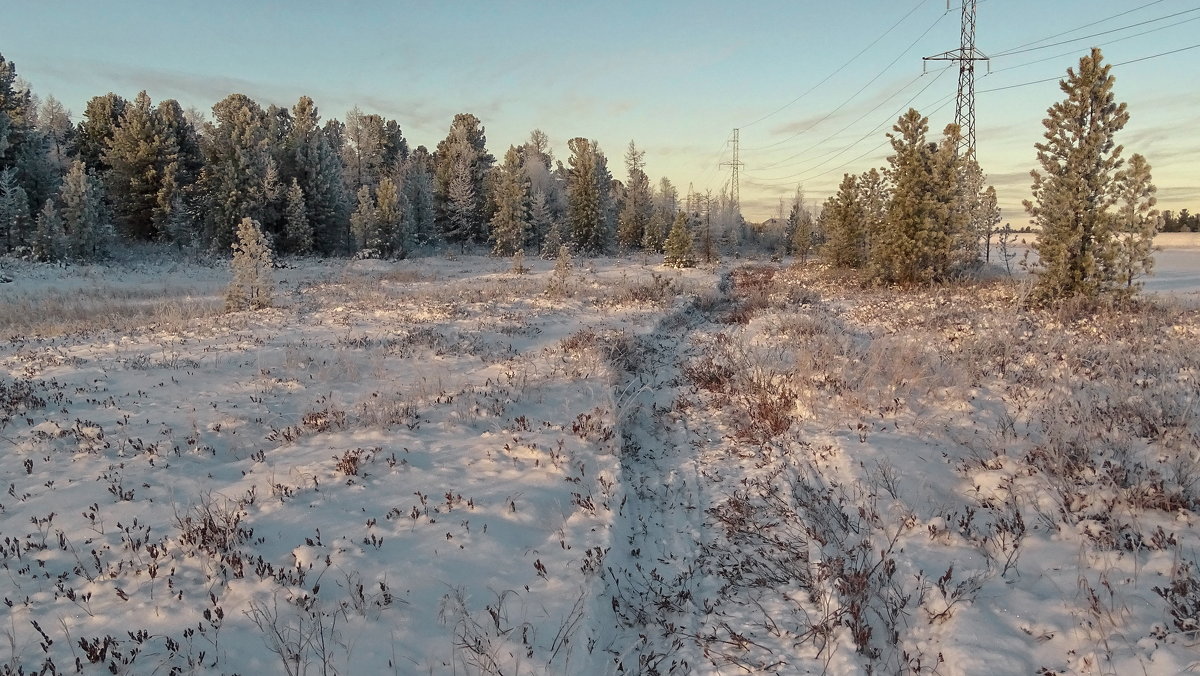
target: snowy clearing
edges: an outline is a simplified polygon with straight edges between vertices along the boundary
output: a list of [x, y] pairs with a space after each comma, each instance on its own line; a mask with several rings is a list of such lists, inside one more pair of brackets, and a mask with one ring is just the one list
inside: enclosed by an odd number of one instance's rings
[[[553, 289], [553, 262], [532, 261], [530, 274], [513, 274], [507, 261], [475, 257], [358, 262], [298, 260], [278, 272], [276, 308], [251, 314], [220, 311], [226, 268], [167, 259], [131, 269], [8, 265], [0, 303], [0, 474], [0, 590], [10, 618], [0, 630], [1, 673], [679, 674], [812, 673], [1177, 673], [1197, 668], [1200, 625], [1200, 415], [1196, 408], [1200, 317], [1183, 303], [1092, 313], [1020, 310], [1021, 284], [1002, 280], [922, 291], [866, 290], [824, 267], [738, 263], [676, 272], [636, 259], [579, 260], [562, 290]], [[1195, 295], [1197, 250], [1180, 245], [1163, 252], [1151, 289]]]

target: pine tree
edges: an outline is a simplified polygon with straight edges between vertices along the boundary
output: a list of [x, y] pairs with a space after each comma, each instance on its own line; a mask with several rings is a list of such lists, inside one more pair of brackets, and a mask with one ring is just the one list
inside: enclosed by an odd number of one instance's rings
[[[537, 189], [532, 195], [529, 218], [530, 234], [526, 241], [530, 244], [537, 246], [540, 254], [545, 258], [547, 251], [545, 241], [549, 236], [554, 222], [546, 196], [545, 192]], [[561, 244], [561, 240], [556, 244]]]
[[243, 94], [232, 94], [213, 106], [214, 124], [210, 126], [204, 144], [205, 165], [200, 181], [206, 200], [208, 238], [209, 244], [218, 250], [232, 246], [242, 218], [256, 220], [263, 215], [266, 200], [263, 189], [270, 157], [267, 139], [266, 115], [259, 105]]
[[369, 247], [371, 243], [379, 243], [379, 224], [378, 211], [369, 186], [363, 185], [357, 191], [357, 207], [350, 219], [351, 232], [355, 245], [355, 250], [370, 257], [378, 257], [382, 253]]
[[551, 223], [545, 237], [542, 242], [541, 255], [544, 259], [548, 259], [556, 257], [559, 251], [565, 244], [561, 231], [560, 225], [560, 221], [554, 219]]
[[1034, 145], [1042, 172], [1033, 169], [1033, 199], [1023, 203], [1034, 224], [1042, 230], [1034, 247], [1040, 259], [1032, 268], [1037, 277], [1034, 292], [1039, 300], [1049, 300], [1078, 295], [1091, 298], [1119, 287], [1114, 257], [1118, 249], [1112, 243], [1113, 218], [1107, 211], [1117, 202], [1116, 173], [1120, 168], [1122, 147], [1115, 143], [1115, 134], [1122, 129], [1129, 119], [1125, 104], [1116, 102], [1113, 90], [1114, 79], [1098, 48], [1094, 48], [1059, 82], [1066, 99], [1051, 106], [1043, 123], [1046, 128], [1045, 141]]
[[437, 241], [438, 235], [436, 228], [435, 211], [434, 176], [432, 165], [433, 160], [424, 146], [418, 146], [409, 156], [404, 164], [402, 188], [408, 208], [408, 218], [411, 242], [417, 247], [427, 246]]
[[16, 169], [0, 170], [0, 247], [7, 251], [15, 250], [29, 245], [33, 237], [33, 226], [27, 192], [16, 182]]
[[111, 92], [103, 96], [92, 97], [87, 104], [81, 122], [77, 125], [75, 143], [77, 155], [101, 177], [110, 169], [105, 159], [105, 155], [120, 123], [129, 101]]
[[473, 240], [473, 233], [476, 228], [478, 209], [478, 202], [472, 178], [471, 166], [468, 160], [463, 156], [455, 166], [452, 178], [450, 182], [443, 235], [447, 241], [460, 243], [461, 250], [465, 252], [466, 245]]
[[270, 306], [272, 298], [272, 277], [273, 255], [265, 235], [258, 222], [246, 217], [239, 223], [236, 235], [236, 241], [232, 244], [233, 256], [231, 265], [232, 279], [226, 293], [226, 309], [232, 311], [261, 309]]
[[[152, 239], [162, 234], [160, 230], [164, 218], [155, 219], [160, 204], [170, 205], [170, 192], [174, 187], [175, 160], [178, 153], [174, 140], [160, 122], [146, 92], [142, 91], [125, 109], [118, 125], [108, 139], [103, 158], [109, 169], [106, 175], [108, 194], [113, 201], [114, 211], [125, 233], [132, 238], [143, 240]], [[170, 181], [170, 186], [164, 191], [165, 181]]]
[[1106, 261], [1111, 261], [1111, 269], [1103, 270], [1104, 276], [1113, 280], [1116, 290], [1130, 295], [1140, 287], [1139, 279], [1150, 274], [1153, 268], [1153, 239], [1161, 225], [1161, 217], [1154, 207], [1157, 201], [1155, 194], [1157, 190], [1151, 181], [1150, 166], [1141, 154], [1132, 154], [1126, 169], [1116, 173], [1114, 187], [1117, 198], [1117, 210], [1113, 217], [1115, 221], [1112, 228], [1114, 235], [1108, 243], [1114, 250], [1101, 258]]
[[605, 160], [596, 143], [577, 136], [568, 142], [572, 155], [569, 159], [570, 168], [568, 174], [568, 223], [573, 243], [578, 250], [591, 254], [601, 253], [608, 244], [609, 177]]
[[626, 188], [625, 200], [619, 216], [617, 235], [618, 243], [622, 246], [630, 249], [642, 246], [645, 239], [645, 231], [653, 211], [653, 196], [649, 179], [645, 171], [644, 151], [638, 149], [631, 139], [625, 155], [625, 163], [629, 179]]
[[487, 241], [486, 227], [489, 215], [486, 211], [488, 200], [487, 177], [496, 159], [486, 150], [486, 138], [480, 121], [473, 114], [461, 113], [456, 115], [446, 138], [437, 145], [435, 156], [435, 195], [436, 219], [446, 240], [460, 244], [465, 249], [467, 244]]
[[802, 189], [798, 188], [792, 206], [788, 221], [791, 234], [790, 239], [790, 247], [793, 254], [799, 257], [802, 262], [806, 262], [814, 246], [813, 236], [814, 232], [812, 215], [804, 203], [804, 194]]
[[52, 200], [47, 199], [39, 213], [36, 222], [36, 229], [32, 245], [32, 254], [35, 260], [46, 262], [55, 262], [63, 260], [66, 256], [66, 239], [62, 220]]
[[855, 268], [862, 267], [867, 261], [867, 229], [866, 214], [860, 190], [858, 176], [845, 174], [837, 192], [826, 201], [823, 208], [824, 227], [827, 234], [827, 241], [822, 251], [831, 264], [838, 267]]
[[313, 249], [328, 254], [343, 250], [346, 244], [344, 236], [348, 216], [347, 199], [344, 188], [342, 164], [336, 149], [332, 147], [328, 135], [321, 129], [319, 112], [311, 98], [303, 95], [292, 108], [292, 125], [288, 135], [287, 145], [293, 158], [283, 165], [288, 168], [282, 177], [295, 179], [303, 192], [309, 224], [313, 231]]
[[406, 200], [391, 177], [385, 176], [380, 179], [376, 193], [376, 215], [378, 222], [377, 234], [375, 240], [368, 243], [369, 248], [378, 249], [383, 256], [388, 258], [405, 256], [408, 237]]
[[63, 183], [60, 198], [63, 204], [63, 224], [68, 244], [68, 255], [80, 260], [95, 260], [106, 256], [111, 236], [110, 226], [107, 222], [100, 182], [81, 160], [76, 159], [71, 164]]
[[311, 253], [313, 249], [313, 229], [308, 219], [304, 194], [297, 178], [293, 178], [291, 186], [287, 192], [285, 214], [285, 242], [288, 251], [293, 254], [304, 255]]
[[676, 217], [665, 243], [664, 265], [677, 268], [687, 268], [694, 267], [696, 262], [693, 252], [693, 240], [688, 215], [684, 212], [680, 212]]
[[520, 153], [516, 148], [510, 146], [505, 156], [504, 162], [495, 172], [497, 176], [495, 191], [496, 210], [491, 222], [491, 235], [493, 243], [493, 254], [499, 256], [509, 256], [522, 249], [529, 229], [528, 202], [528, 180], [525, 174]]

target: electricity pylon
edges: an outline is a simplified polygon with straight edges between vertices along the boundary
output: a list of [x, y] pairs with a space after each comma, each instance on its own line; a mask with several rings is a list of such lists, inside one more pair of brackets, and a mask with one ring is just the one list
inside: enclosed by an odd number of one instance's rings
[[[974, 158], [976, 140], [975, 131], [975, 107], [974, 74], [976, 61], [986, 61], [990, 59], [975, 47], [975, 32], [977, 8], [977, 0], [963, 0], [961, 29], [960, 48], [932, 56], [924, 57], [923, 61], [957, 61], [959, 65], [959, 75], [955, 121], [959, 128], [961, 135], [957, 151], [960, 156], [966, 158]], [[946, 8], [949, 10], [949, 0]]]
[[745, 165], [739, 160], [739, 134], [740, 130], [735, 128], [732, 135], [733, 158], [731, 162], [723, 162], [718, 166], [732, 166], [731, 193], [731, 199], [735, 210], [740, 212], [739, 168]]

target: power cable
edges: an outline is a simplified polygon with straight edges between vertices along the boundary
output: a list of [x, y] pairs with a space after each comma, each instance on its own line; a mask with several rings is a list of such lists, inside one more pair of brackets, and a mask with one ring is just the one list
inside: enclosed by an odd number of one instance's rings
[[[1101, 47], [1113, 44], [1152, 33], [1178, 27], [1196, 21], [1200, 21], [1200, 17], [1195, 17], [1167, 26], [1159, 27], [1131, 35], [1111, 40], [1095, 45]], [[1065, 52], [1054, 56], [1041, 58], [1036, 60], [992, 70], [990, 74], [994, 74], [1058, 59], [1078, 54], [1077, 49], [1070, 52]]]
[[819, 157], [829, 157], [825, 161], [797, 173], [786, 176], [759, 179], [763, 181], [786, 181], [816, 169], [843, 154], [866, 139], [875, 134], [886, 124], [891, 123], [901, 114], [922, 94], [931, 87], [951, 68], [947, 67], [940, 70], [935, 77], [904, 104], [891, 116], [877, 125], [857, 140], [839, 150], [830, 152]]
[[[1130, 64], [1153, 59], [1194, 49], [1200, 48], [1200, 43], [1181, 48], [1121, 62], [1111, 64], [1111, 67], [1117, 67]], [[1008, 90], [1032, 85], [1061, 80], [1062, 76], [1053, 77], [1030, 81], [1022, 83], [980, 90], [976, 93], [985, 93]]]
[[795, 98], [779, 108], [747, 124], [740, 125], [740, 129], [745, 129], [761, 122], [775, 115], [796, 103], [838, 74], [894, 30], [918, 9], [921, 5], [925, 4], [926, 0], [919, 0], [916, 4], [899, 20], [849, 60], [845, 61], [842, 65], [819, 82]]
[[1159, 4], [1165, 0], [1155, 0], [1139, 6], [1099, 20], [1056, 34], [1017, 46], [1008, 50], [1004, 50], [1000, 53], [1012, 52], [1023, 48], [1070, 34], [1129, 14], [1154, 5]]
[[[941, 15], [923, 32], [886, 66], [861, 88], [816, 122], [786, 138], [768, 145], [755, 148], [747, 149], [750, 153], [769, 149], [788, 142], [820, 125], [841, 110], [875, 82], [911, 50], [919, 42], [933, 30], [949, 12]], [[785, 159], [770, 166], [775, 166], [788, 160]]]
[[1109, 34], [1152, 23], [1154, 23], [1186, 14], [1200, 12], [1200, 8], [1192, 8], [1194, 9], [1184, 10], [1168, 15], [1140, 22], [1126, 26], [1063, 41], [1035, 47], [1031, 47], [994, 54], [991, 58], [999, 58], [1053, 47], [1080, 41]]

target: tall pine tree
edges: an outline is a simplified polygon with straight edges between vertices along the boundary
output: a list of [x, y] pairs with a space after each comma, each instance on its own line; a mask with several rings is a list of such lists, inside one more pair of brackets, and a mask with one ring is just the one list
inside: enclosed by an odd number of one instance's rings
[[1032, 268], [1037, 277], [1034, 294], [1043, 301], [1077, 295], [1093, 298], [1121, 287], [1115, 259], [1121, 247], [1114, 243], [1114, 220], [1109, 211], [1117, 202], [1120, 190], [1116, 175], [1122, 165], [1122, 146], [1116, 144], [1115, 136], [1130, 119], [1124, 103], [1118, 103], [1113, 92], [1114, 79], [1098, 48], [1094, 48], [1059, 83], [1066, 98], [1047, 109], [1045, 141], [1034, 145], [1042, 171], [1033, 170], [1033, 200], [1026, 200], [1024, 206], [1041, 232], [1035, 245], [1039, 260]]

